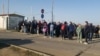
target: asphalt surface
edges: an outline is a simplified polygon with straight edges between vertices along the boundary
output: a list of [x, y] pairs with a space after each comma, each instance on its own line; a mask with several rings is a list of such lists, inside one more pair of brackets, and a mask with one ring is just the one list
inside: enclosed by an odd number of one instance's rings
[[63, 40], [60, 38], [51, 38], [51, 39], [48, 37], [44, 38], [44, 36], [42, 35], [32, 34], [28, 34], [16, 32], [8, 31], [0, 31], [0, 42], [2, 42], [12, 44], [23, 47], [39, 51], [46, 53], [53, 54], [51, 55], [58, 56], [100, 56], [100, 39], [99, 38], [95, 39], [93, 39], [93, 40], [90, 44], [86, 45], [81, 43], [78, 43], [76, 39], [72, 40], [67, 40], [69, 39]]

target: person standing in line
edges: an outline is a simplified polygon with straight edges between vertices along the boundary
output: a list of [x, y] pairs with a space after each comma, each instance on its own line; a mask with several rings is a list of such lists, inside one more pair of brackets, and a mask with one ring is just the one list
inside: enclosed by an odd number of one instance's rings
[[21, 27], [23, 23], [23, 21], [20, 21], [18, 24], [18, 32], [20, 32], [21, 31]]
[[45, 36], [47, 36], [48, 27], [46, 22], [44, 22], [43, 25], [43, 29], [42, 29], [44, 36], [44, 38], [47, 38]]
[[68, 36], [68, 24], [65, 20], [64, 24], [65, 24], [64, 34], [64, 38], [65, 40]]
[[100, 37], [99, 35], [99, 31], [100, 31], [99, 25], [98, 24], [95, 28], [95, 37], [98, 38]]
[[42, 24], [40, 20], [38, 23], [38, 28], [39, 34], [42, 34], [42, 29], [41, 31], [42, 27]]
[[37, 34], [37, 25], [38, 25], [36, 20], [34, 20], [34, 34]]
[[90, 23], [89, 28], [89, 41], [92, 41], [94, 30], [94, 25], [93, 27], [92, 23]]
[[27, 21], [26, 19], [23, 23], [24, 34], [25, 33], [27, 33]]
[[89, 25], [88, 21], [85, 21], [84, 32], [85, 37], [85, 41], [84, 44], [88, 44], [89, 34]]
[[77, 37], [77, 41], [80, 43], [82, 43], [82, 27], [80, 23], [76, 29]]
[[30, 34], [30, 30], [31, 22], [29, 20], [26, 24], [27, 34]]
[[36, 34], [37, 32], [37, 21], [35, 20], [33, 20], [31, 24], [31, 32], [32, 34]]
[[31, 29], [31, 34], [34, 34], [34, 19], [31, 24], [30, 31]]
[[50, 25], [50, 38], [54, 37], [54, 26], [53, 21]]
[[20, 27], [21, 25], [21, 29], [20, 32], [24, 32], [24, 20], [22, 21]]
[[75, 27], [71, 21], [68, 27], [68, 34], [69, 40], [72, 40], [73, 38], [74, 33], [75, 29]]
[[60, 22], [58, 22], [57, 24], [56, 22], [55, 31], [55, 36], [58, 37], [60, 36]]
[[65, 31], [65, 25], [66, 24], [62, 23], [61, 28], [61, 33], [62, 39], [64, 39]]
[[50, 37], [50, 28], [51, 22], [49, 22], [48, 25], [48, 34]]
[[73, 36], [77, 36], [76, 30], [77, 26], [75, 23], [73, 23], [74, 27], [74, 32]]
[[99, 39], [100, 37], [100, 26], [99, 28]]

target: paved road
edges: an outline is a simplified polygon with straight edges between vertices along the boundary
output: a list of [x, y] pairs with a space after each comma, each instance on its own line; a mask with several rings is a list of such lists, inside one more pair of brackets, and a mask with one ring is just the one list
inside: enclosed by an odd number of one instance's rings
[[44, 36], [40, 35], [31, 35], [33, 34], [29, 35], [22, 33], [15, 32], [5, 31], [0, 31], [0, 42], [5, 42], [11, 44], [18, 45], [16, 46], [21, 46], [27, 48], [36, 50], [47, 53], [57, 56], [100, 56], [100, 52], [99, 54], [100, 50], [100, 40], [98, 39], [93, 39], [95, 40], [91, 42], [93, 43], [86, 45], [78, 43], [76, 40], [63, 40], [60, 38], [51, 38], [53, 39], [48, 38], [44, 38]]

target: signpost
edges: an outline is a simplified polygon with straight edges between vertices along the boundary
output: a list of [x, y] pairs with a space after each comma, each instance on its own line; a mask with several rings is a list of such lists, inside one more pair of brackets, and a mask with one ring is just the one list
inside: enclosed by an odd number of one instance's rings
[[41, 14], [41, 18], [43, 19], [44, 18], [44, 14]]
[[43, 20], [44, 16], [44, 9], [41, 9], [41, 17]]
[[43, 14], [44, 13], [44, 9], [41, 9], [41, 13]]

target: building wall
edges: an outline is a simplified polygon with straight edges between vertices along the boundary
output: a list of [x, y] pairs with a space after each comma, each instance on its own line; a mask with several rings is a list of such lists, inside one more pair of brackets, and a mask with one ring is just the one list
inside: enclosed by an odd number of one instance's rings
[[18, 28], [18, 23], [24, 19], [24, 17], [14, 16], [10, 16], [9, 19], [9, 29], [16, 29], [17, 26]]
[[6, 22], [7, 16], [0, 16], [0, 29], [4, 29], [3, 30], [7, 29], [7, 24], [6, 26], [7, 23]]

